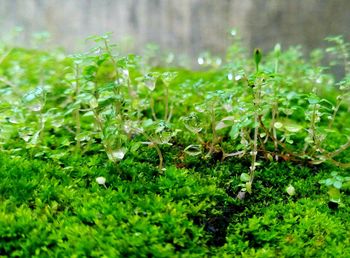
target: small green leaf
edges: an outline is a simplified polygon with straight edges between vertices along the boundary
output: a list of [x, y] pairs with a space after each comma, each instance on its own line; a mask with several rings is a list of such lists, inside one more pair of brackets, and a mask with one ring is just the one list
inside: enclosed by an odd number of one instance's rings
[[314, 142], [312, 138], [312, 137], [307, 136], [307, 137], [304, 138], [304, 141], [307, 143], [312, 144]]
[[308, 100], [309, 104], [316, 104], [320, 102], [320, 101], [317, 97], [311, 96], [313, 97], [309, 97]]
[[335, 176], [334, 179], [338, 181], [342, 181], [341, 182], [345, 179], [343, 177], [338, 175], [339, 176]]
[[286, 138], [286, 142], [290, 144], [293, 144], [294, 142], [289, 136]]
[[250, 195], [252, 192], [252, 182], [246, 182], [245, 187], [246, 185], [246, 190]]
[[130, 152], [135, 154], [142, 144], [141, 142], [135, 142], [137, 143], [133, 143], [130, 149]]
[[98, 107], [98, 103], [96, 99], [97, 98], [93, 98], [89, 101], [91, 102], [89, 103], [91, 108], [94, 109], [96, 109]]
[[250, 179], [250, 175], [247, 173], [242, 173], [240, 177], [240, 180], [243, 182], [248, 182]]
[[276, 122], [275, 121], [274, 126], [276, 129], [281, 129], [283, 126], [284, 125], [280, 122]]
[[293, 133], [295, 133], [301, 130], [302, 128], [301, 126], [297, 125], [285, 125], [285, 129], [290, 132]]
[[331, 173], [331, 177], [332, 176], [334, 177], [338, 175], [338, 172], [336, 171], [332, 171]]
[[191, 156], [196, 156], [201, 154], [202, 152], [201, 146], [199, 145], [191, 145], [187, 146], [184, 150], [185, 153]]
[[339, 203], [340, 201], [341, 193], [340, 195], [340, 190], [334, 187], [331, 187], [328, 192], [329, 196], [331, 201], [334, 202]]
[[350, 190], [350, 181], [345, 182], [342, 186], [342, 189], [346, 190]]
[[327, 186], [331, 186], [333, 184], [333, 180], [328, 178], [328, 179], [325, 180], [325, 185]]
[[342, 182], [340, 181], [335, 181], [333, 184], [334, 187], [338, 189], [341, 189], [342, 185]]

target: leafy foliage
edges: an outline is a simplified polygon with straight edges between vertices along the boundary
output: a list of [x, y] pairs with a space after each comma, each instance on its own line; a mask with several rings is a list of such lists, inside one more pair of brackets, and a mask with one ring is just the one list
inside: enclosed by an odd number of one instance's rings
[[[325, 50], [315, 50], [307, 61], [298, 47], [285, 50], [278, 43], [270, 53], [255, 49], [253, 56], [246, 53], [237, 41], [228, 49], [226, 61], [206, 53], [197, 58], [201, 70], [191, 71], [180, 68], [163, 68], [151, 66], [150, 56], [122, 55], [106, 35], [89, 37], [95, 46], [85, 52], [68, 56], [57, 50], [49, 52], [17, 48], [0, 43], [0, 174], [0, 255], [21, 256], [153, 256], [158, 257], [181, 256], [254, 257], [297, 256], [320, 256], [323, 249], [328, 254], [342, 255], [340, 250], [348, 245], [349, 222], [343, 219], [349, 208], [348, 198], [349, 138], [349, 44], [340, 37], [327, 38], [332, 45]], [[344, 76], [338, 80], [323, 63], [327, 53], [335, 57], [333, 65], [344, 65]], [[327, 209], [326, 187], [332, 204]]]

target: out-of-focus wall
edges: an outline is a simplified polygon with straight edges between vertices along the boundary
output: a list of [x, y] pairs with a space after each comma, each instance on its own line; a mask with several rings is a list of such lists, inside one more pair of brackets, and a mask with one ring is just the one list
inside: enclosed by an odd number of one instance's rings
[[259, 47], [266, 49], [272, 48], [276, 42], [281, 42], [283, 46], [302, 44], [306, 50], [323, 45], [323, 38], [329, 35], [345, 35], [349, 40], [350, 30], [350, 0], [345, 0], [0, 0], [0, 36], [5, 36], [14, 26], [21, 26], [24, 30], [23, 34], [18, 41], [25, 45], [30, 41], [30, 37], [34, 32], [47, 31], [52, 35], [52, 44], [62, 46], [70, 50], [80, 49], [83, 41], [87, 36], [112, 31], [116, 40], [128, 36], [132, 37], [135, 49], [142, 49], [146, 43], [153, 42], [165, 49], [194, 56], [207, 49], [216, 54], [223, 54], [230, 41], [229, 34], [230, 28], [236, 28], [248, 48]]

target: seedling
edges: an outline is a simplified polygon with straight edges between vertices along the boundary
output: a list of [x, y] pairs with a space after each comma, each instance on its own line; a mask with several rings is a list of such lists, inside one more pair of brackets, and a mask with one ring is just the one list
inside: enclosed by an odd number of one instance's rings
[[326, 179], [320, 180], [319, 183], [324, 185], [329, 188], [328, 189], [328, 193], [330, 202], [338, 204], [341, 203], [341, 190], [349, 190], [350, 188], [350, 177], [344, 177], [340, 175], [337, 171], [334, 171], [330, 173], [331, 177]]
[[163, 167], [163, 162], [164, 160], [163, 155], [159, 146], [162, 145], [172, 145], [170, 141], [174, 137], [175, 137], [179, 130], [177, 130], [173, 131], [168, 123], [164, 122], [165, 121], [155, 122], [151, 120], [146, 120], [143, 124], [144, 131], [140, 132], [148, 141], [142, 143], [156, 149], [159, 159], [159, 172], [162, 172], [164, 168]]

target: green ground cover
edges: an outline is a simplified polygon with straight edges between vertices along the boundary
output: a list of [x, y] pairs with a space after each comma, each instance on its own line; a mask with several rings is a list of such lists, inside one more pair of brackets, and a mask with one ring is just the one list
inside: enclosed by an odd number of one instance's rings
[[[349, 150], [349, 104], [350, 74], [349, 45], [340, 37], [329, 38], [329, 48], [315, 51], [305, 58], [299, 48], [282, 49], [278, 44], [269, 54], [256, 49], [251, 56], [236, 40], [229, 49], [225, 61], [207, 55], [200, 58], [201, 69], [193, 71], [179, 67], [150, 66], [151, 56], [120, 55], [107, 36], [91, 37], [95, 47], [86, 52], [67, 56], [59, 50], [48, 52], [0, 45], [0, 257], [349, 257], [350, 247]], [[341, 73], [333, 77], [332, 66]], [[332, 63], [325, 65], [331, 57]]]

